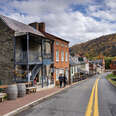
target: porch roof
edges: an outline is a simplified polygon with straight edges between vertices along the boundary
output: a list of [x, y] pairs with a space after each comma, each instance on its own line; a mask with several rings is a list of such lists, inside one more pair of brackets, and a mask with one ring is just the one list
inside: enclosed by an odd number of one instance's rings
[[2, 15], [0, 15], [0, 19], [11, 29], [15, 32], [15, 36], [23, 34], [30, 33], [44, 37], [45, 37], [41, 32], [35, 29], [30, 26], [23, 23], [10, 18]]

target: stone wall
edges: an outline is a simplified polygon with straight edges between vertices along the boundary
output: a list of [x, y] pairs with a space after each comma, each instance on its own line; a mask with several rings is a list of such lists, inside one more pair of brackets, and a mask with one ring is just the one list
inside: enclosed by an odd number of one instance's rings
[[3, 84], [8, 84], [12, 83], [13, 77], [13, 71], [12, 73], [14, 64], [13, 61], [13, 31], [11, 30], [0, 20], [0, 80], [2, 83]]

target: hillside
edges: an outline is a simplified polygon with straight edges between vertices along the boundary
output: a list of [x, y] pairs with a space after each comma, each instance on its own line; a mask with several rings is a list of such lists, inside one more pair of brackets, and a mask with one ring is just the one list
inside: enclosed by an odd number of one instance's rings
[[116, 56], [116, 34], [112, 34], [108, 35], [102, 36], [101, 37], [85, 42], [86, 43], [77, 44], [71, 47], [70, 50], [71, 54], [80, 54], [80, 53], [88, 57], [96, 57], [100, 55], [103, 55], [108, 57], [109, 56], [111, 57]]

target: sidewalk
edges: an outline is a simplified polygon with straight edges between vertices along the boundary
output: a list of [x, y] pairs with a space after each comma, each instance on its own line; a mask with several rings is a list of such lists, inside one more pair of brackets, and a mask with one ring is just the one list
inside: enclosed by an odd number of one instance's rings
[[30, 94], [23, 97], [21, 97], [15, 100], [7, 100], [3, 102], [0, 102], [0, 116], [2, 116], [8, 113], [14, 111], [12, 110], [16, 110], [16, 109], [26, 105], [37, 100], [49, 95], [53, 93], [55, 93], [59, 91], [61, 89], [59, 88], [50, 88], [46, 89], [39, 91], [35, 93]]
[[7, 100], [3, 102], [0, 102], [0, 116], [13, 116], [13, 114], [17, 114], [16, 113], [28, 108], [36, 104], [49, 97], [54, 95], [55, 94], [59, 93], [60, 91], [65, 90], [65, 89], [70, 87], [76, 84], [84, 81], [88, 79], [86, 79], [79, 82], [76, 82], [70, 85], [68, 85], [64, 88], [60, 88], [56, 87], [52, 88], [44, 88], [39, 91], [35, 92], [37, 93], [32, 93], [23, 97], [21, 97], [15, 100]]

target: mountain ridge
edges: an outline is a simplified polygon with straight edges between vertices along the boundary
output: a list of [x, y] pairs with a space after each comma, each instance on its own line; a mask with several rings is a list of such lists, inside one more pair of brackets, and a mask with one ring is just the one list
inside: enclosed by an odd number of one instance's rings
[[77, 54], [82, 54], [88, 57], [96, 57], [100, 55], [102, 55], [108, 57], [110, 57], [108, 56], [112, 57], [116, 56], [116, 33], [112, 33], [114, 34], [104, 35], [102, 36], [92, 40], [89, 40], [89, 41], [74, 45], [71, 47], [70, 46], [70, 51], [72, 55]]

